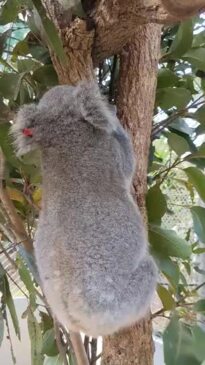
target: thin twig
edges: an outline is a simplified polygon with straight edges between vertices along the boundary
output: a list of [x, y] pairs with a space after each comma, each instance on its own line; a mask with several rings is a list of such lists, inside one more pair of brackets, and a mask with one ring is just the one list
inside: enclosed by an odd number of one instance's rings
[[54, 326], [56, 341], [60, 356], [62, 359], [64, 365], [69, 365], [67, 357], [67, 345], [62, 343], [62, 338], [60, 329], [59, 324], [57, 321], [58, 320], [54, 320]]

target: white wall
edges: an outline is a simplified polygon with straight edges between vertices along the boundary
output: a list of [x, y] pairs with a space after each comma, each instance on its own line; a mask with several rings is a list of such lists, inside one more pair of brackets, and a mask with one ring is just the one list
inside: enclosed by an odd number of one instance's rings
[[[17, 313], [19, 320], [20, 327], [21, 333], [21, 341], [18, 340], [14, 332], [12, 323], [9, 317], [9, 325], [11, 333], [12, 342], [17, 363], [17, 365], [31, 365], [30, 358], [30, 343], [28, 335], [27, 326], [27, 319], [21, 319], [22, 313], [26, 310], [27, 306], [27, 301], [23, 298], [16, 298], [15, 303]], [[13, 365], [10, 349], [10, 345], [8, 340], [5, 335], [0, 351], [0, 364], [5, 365]], [[154, 365], [164, 365], [163, 358], [163, 351], [162, 344], [160, 340], [154, 337], [155, 344], [155, 348]]]

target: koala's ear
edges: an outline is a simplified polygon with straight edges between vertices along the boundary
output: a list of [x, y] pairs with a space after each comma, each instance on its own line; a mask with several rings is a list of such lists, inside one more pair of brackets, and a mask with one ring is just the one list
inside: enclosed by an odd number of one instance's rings
[[99, 88], [95, 82], [83, 82], [76, 87], [75, 93], [77, 106], [84, 120], [91, 124], [96, 128], [103, 130], [111, 134], [117, 127], [119, 122], [115, 114], [111, 110], [101, 95]]
[[14, 141], [15, 150], [17, 155], [20, 156], [32, 150], [37, 148], [36, 140], [35, 135], [35, 122], [38, 115], [38, 113], [37, 108], [35, 104], [29, 104], [31, 105], [26, 105], [19, 110], [13, 124], [11, 128], [10, 134], [11, 134]]

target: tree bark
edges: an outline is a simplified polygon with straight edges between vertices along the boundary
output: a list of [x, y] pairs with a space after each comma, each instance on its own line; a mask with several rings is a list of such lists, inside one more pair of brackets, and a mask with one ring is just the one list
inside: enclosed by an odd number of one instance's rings
[[197, 0], [190, 6], [191, 0], [188, 1], [188, 5], [186, 6], [187, 0], [178, 0], [176, 4], [173, 2], [177, 0], [112, 0], [83, 0], [84, 4], [88, 3], [90, 9], [85, 20], [77, 18], [72, 22], [72, 10], [68, 10], [64, 13], [57, 0], [42, 0], [48, 15], [55, 25], [62, 41], [67, 60], [65, 65], [61, 64], [55, 54], [51, 51], [52, 60], [61, 84], [75, 84], [80, 80], [93, 78], [93, 63], [96, 67], [102, 60], [120, 52], [125, 45], [134, 35], [137, 29], [140, 25], [154, 23], [161, 24], [178, 22], [201, 10], [205, 4], [205, 0]]
[[[152, 122], [153, 109], [154, 105], [157, 74], [157, 68], [160, 51], [161, 26], [152, 24], [139, 26], [136, 34], [133, 40], [123, 48], [120, 59], [120, 71], [117, 100], [118, 116], [125, 128], [128, 128], [132, 135], [137, 159], [137, 170], [134, 183], [136, 198], [146, 224], [145, 197], [147, 186], [147, 170]], [[152, 328], [151, 321], [149, 318], [140, 322], [134, 326], [118, 333], [113, 336], [108, 336], [104, 341], [103, 365], [151, 365], [153, 361]]]

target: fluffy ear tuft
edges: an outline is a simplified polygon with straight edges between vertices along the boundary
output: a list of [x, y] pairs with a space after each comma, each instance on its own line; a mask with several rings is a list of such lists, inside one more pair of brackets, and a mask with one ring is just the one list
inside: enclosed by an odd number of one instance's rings
[[20, 156], [29, 152], [32, 150], [37, 148], [37, 145], [33, 133], [27, 134], [29, 133], [25, 133], [25, 130], [29, 130], [34, 131], [34, 135], [35, 133], [35, 119], [37, 116], [37, 108], [35, 104], [29, 104], [31, 105], [26, 105], [19, 110], [13, 125], [12, 125], [10, 134], [12, 135], [17, 156]]
[[98, 85], [93, 81], [84, 81], [77, 86], [75, 91], [76, 101], [77, 105], [84, 120], [91, 124], [96, 128], [101, 129], [109, 133], [111, 133], [116, 129], [119, 122], [118, 121], [113, 111], [112, 112], [107, 103], [103, 98], [100, 92]]

